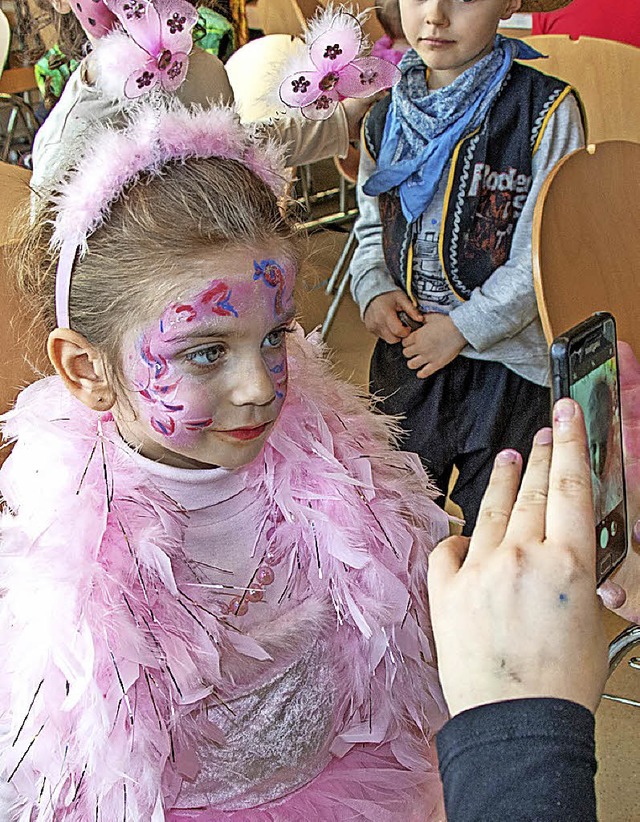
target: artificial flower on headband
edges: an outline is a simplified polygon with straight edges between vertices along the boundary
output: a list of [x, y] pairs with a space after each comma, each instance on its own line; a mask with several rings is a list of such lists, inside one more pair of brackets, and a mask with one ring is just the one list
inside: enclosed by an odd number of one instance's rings
[[192, 30], [197, 20], [196, 8], [185, 0], [106, 0], [107, 5], [119, 22], [119, 26], [96, 42], [93, 54], [97, 67], [101, 88], [115, 99], [122, 98], [134, 99], [157, 88], [170, 93], [175, 91], [184, 81], [189, 63], [189, 54], [192, 48]]
[[280, 99], [287, 106], [300, 109], [304, 116], [313, 120], [324, 120], [332, 114], [340, 101], [349, 97], [367, 97], [391, 86], [399, 79], [400, 73], [394, 65], [377, 57], [361, 56], [367, 47], [367, 41], [358, 18], [341, 6], [336, 12], [330, 4], [325, 10], [321, 10], [309, 23], [304, 39], [307, 46], [307, 52], [301, 64], [284, 79], [279, 88]]
[[118, 20], [115, 14], [111, 11], [103, 0], [74, 0], [70, 5], [71, 10], [86, 33], [95, 40], [96, 39], [103, 37], [118, 26]]

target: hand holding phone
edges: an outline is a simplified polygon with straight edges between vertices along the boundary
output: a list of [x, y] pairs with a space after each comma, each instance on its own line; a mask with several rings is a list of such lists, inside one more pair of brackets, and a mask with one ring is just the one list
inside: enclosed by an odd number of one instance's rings
[[597, 549], [596, 572], [599, 585], [621, 562], [627, 552], [627, 522], [620, 407], [620, 394], [617, 358], [615, 319], [608, 312], [599, 312], [554, 340], [550, 351], [554, 402], [563, 397], [570, 397], [579, 403], [584, 414], [590, 453]]
[[422, 323], [418, 322], [408, 315], [405, 311], [402, 310], [398, 312], [398, 316], [402, 324], [414, 331], [422, 327]]

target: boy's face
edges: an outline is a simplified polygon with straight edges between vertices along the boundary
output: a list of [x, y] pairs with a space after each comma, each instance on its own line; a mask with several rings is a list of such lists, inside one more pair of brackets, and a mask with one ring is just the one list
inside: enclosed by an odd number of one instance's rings
[[491, 51], [497, 29], [502, 19], [507, 19], [520, 8], [521, 0], [399, 0], [403, 29], [408, 42], [418, 53], [430, 70], [428, 87], [436, 88], [448, 85], [467, 69]]
[[292, 263], [263, 249], [255, 254], [244, 249], [199, 258], [194, 269], [203, 275], [188, 286], [178, 299], [165, 307], [154, 320], [131, 332], [123, 347], [123, 368], [128, 402], [120, 402], [113, 411], [123, 438], [147, 457], [176, 467], [199, 468], [214, 466], [236, 468], [249, 463], [259, 454], [281, 410], [287, 387], [286, 332], [294, 321], [293, 291], [295, 275]]

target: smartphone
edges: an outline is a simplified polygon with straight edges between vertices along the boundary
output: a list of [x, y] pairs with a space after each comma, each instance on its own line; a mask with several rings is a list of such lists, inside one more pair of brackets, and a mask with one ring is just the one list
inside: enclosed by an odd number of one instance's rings
[[398, 312], [398, 316], [402, 324], [414, 331], [422, 327], [422, 324], [411, 317], [403, 310]]
[[627, 520], [622, 441], [619, 380], [616, 341], [616, 329], [614, 317], [606, 312], [599, 312], [553, 340], [550, 351], [553, 400], [569, 396], [580, 404], [584, 415], [589, 445], [596, 534], [596, 574], [599, 585], [622, 561], [627, 552]]

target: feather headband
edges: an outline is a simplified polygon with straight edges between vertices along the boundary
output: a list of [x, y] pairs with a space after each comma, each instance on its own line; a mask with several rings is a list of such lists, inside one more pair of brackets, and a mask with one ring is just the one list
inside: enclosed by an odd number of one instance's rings
[[141, 175], [158, 177], [170, 162], [183, 162], [188, 159], [217, 157], [236, 160], [246, 166], [265, 182], [278, 198], [284, 195], [287, 182], [282, 152], [274, 143], [260, 138], [255, 129], [241, 125], [234, 110], [226, 107], [196, 108], [188, 109], [176, 102], [167, 102], [155, 98], [137, 105], [124, 129], [99, 124], [86, 142], [83, 156], [52, 197], [56, 213], [51, 247], [59, 253], [55, 292], [57, 325], [62, 328], [69, 328], [69, 297], [73, 264], [77, 255], [83, 256], [87, 251], [87, 238], [108, 219], [111, 207], [125, 188], [136, 182]]

